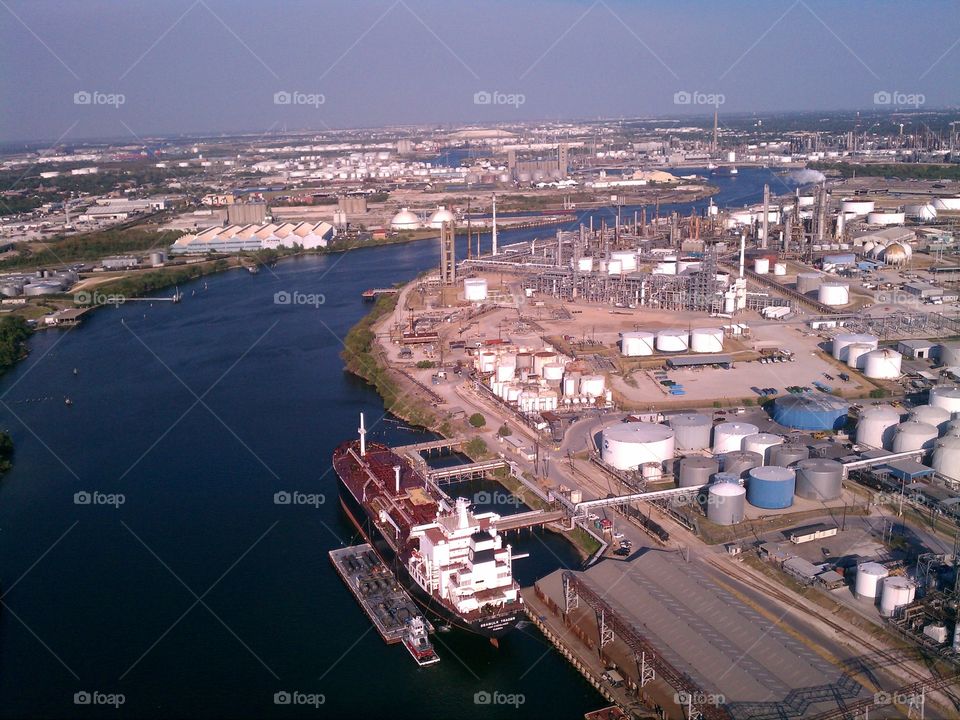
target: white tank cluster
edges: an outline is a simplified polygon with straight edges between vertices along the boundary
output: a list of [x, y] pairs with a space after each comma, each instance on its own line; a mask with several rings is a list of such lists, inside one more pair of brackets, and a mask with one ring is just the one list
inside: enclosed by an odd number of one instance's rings
[[619, 423], [606, 428], [602, 431], [601, 450], [602, 459], [611, 466], [623, 470], [633, 470], [648, 463], [661, 463], [674, 456], [675, 446], [675, 435], [673, 430], [665, 425], [648, 423]]
[[937, 210], [933, 203], [926, 203], [924, 204], [913, 204], [905, 206], [904, 210], [907, 216], [913, 219], [923, 222], [935, 220], [937, 217]]
[[913, 421], [908, 421], [897, 426], [893, 436], [892, 448], [893, 452], [903, 452], [915, 450], [927, 450], [932, 449], [939, 434], [938, 428], [930, 424]]
[[621, 334], [621, 352], [624, 356], [629, 357], [648, 356], [654, 353], [656, 341], [656, 336], [654, 333], [645, 331], [637, 331], [633, 332], [625, 332]]
[[879, 595], [881, 582], [889, 575], [888, 569], [879, 563], [871, 562], [866, 562], [858, 565], [855, 583], [855, 593], [858, 598], [874, 600]]
[[466, 278], [464, 281], [464, 297], [467, 302], [482, 302], [486, 300], [488, 295], [488, 284], [486, 278]]
[[665, 329], [658, 332], [656, 338], [656, 349], [663, 352], [683, 352], [688, 350], [689, 346], [689, 335], [687, 331], [682, 329]]
[[820, 285], [818, 293], [818, 301], [823, 304], [829, 306], [841, 306], [849, 304], [849, 284], [840, 282], [830, 281], [832, 282], [824, 282]]
[[745, 438], [759, 432], [759, 428], [755, 425], [748, 423], [729, 422], [717, 424], [714, 428], [713, 453], [716, 455], [730, 452], [743, 450], [743, 442]]
[[896, 351], [889, 348], [884, 348], [872, 351], [862, 356], [863, 364], [863, 372], [866, 377], [873, 379], [895, 379], [901, 377], [902, 355]]
[[892, 617], [898, 608], [908, 605], [914, 601], [916, 592], [916, 585], [906, 577], [900, 576], [888, 576], [882, 579], [880, 597], [880, 614], [885, 617]]
[[877, 349], [876, 346], [866, 343], [855, 343], [847, 347], [847, 358], [846, 362], [849, 368], [862, 371], [865, 369], [866, 355]]
[[765, 433], [761, 432], [744, 437], [742, 443], [742, 449], [749, 452], [754, 452], [760, 455], [763, 459], [763, 465], [770, 463], [771, 451], [775, 447], [784, 443], [784, 437], [771, 433]]
[[960, 413], [960, 387], [950, 386], [938, 386], [930, 389], [928, 401], [930, 405], [946, 410], [953, 414]]
[[891, 449], [897, 426], [901, 423], [901, 415], [896, 409], [890, 406], [883, 405], [868, 408], [863, 411], [857, 424], [856, 435], [856, 443], [879, 449]]
[[909, 419], [912, 421], [929, 424], [937, 428], [939, 433], [943, 434], [946, 430], [952, 418], [952, 414], [944, 408], [931, 405], [922, 405], [916, 407], [911, 411]]
[[842, 362], [847, 362], [848, 358], [849, 348], [854, 345], [861, 345], [869, 347], [872, 350], [877, 349], [879, 340], [876, 336], [868, 334], [845, 333], [841, 333], [832, 338], [832, 356], [836, 359]]
[[723, 345], [724, 333], [722, 328], [694, 328], [690, 334], [690, 351], [697, 353], [718, 353], [723, 351]]

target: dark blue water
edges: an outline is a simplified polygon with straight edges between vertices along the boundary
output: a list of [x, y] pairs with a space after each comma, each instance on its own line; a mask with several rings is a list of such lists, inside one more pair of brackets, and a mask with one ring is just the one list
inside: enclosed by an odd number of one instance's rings
[[[235, 271], [189, 284], [182, 305], [135, 303], [91, 314], [78, 330], [40, 332], [30, 341], [30, 357], [0, 381], [0, 424], [11, 432], [16, 446], [15, 468], [0, 481], [0, 700], [1, 717], [317, 717], [316, 709], [274, 704], [278, 691], [323, 694], [322, 717], [579, 717], [602, 700], [531, 626], [511, 635], [496, 650], [480, 638], [454, 632], [436, 637], [442, 664], [418, 670], [402, 648], [385, 646], [331, 568], [326, 552], [357, 540], [339, 508], [329, 460], [333, 446], [355, 433], [358, 413], [364, 410], [372, 437], [391, 443], [412, 443], [423, 437], [384, 416], [382, 402], [367, 385], [342, 372], [341, 339], [369, 308], [359, 300], [362, 289], [406, 280], [437, 262], [435, 242], [426, 242], [290, 260], [255, 276]], [[515, 548], [532, 556], [516, 563], [516, 575], [525, 584], [559, 567], [578, 567], [578, 556], [561, 538], [539, 531], [514, 538]], [[526, 707], [475, 705], [472, 697], [479, 691], [525, 694]], [[274, 304], [274, 294], [280, 291], [323, 294], [326, 302], [316, 307]], [[120, 709], [74, 704], [81, 691], [124, 694]], [[315, 498], [317, 505], [277, 505], [274, 494], [296, 491]], [[122, 494], [124, 504], [76, 504], [74, 495], [82, 491], [109, 502]], [[500, 235], [504, 243], [544, 235], [543, 228]], [[729, 184], [753, 190], [763, 183], [745, 171]]]

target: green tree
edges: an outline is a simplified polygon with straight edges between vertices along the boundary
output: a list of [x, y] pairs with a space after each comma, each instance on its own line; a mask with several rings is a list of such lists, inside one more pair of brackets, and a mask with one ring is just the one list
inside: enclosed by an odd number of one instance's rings
[[486, 420], [483, 414], [479, 413], [475, 413], [469, 417], [469, 421], [470, 425], [476, 428], [483, 428], [486, 424]]
[[479, 458], [486, 455], [488, 451], [485, 441], [481, 437], [476, 437], [467, 442], [464, 449], [469, 456], [473, 458]]
[[508, 425], [505, 423], [498, 429], [498, 435], [502, 437], [507, 437], [511, 435], [512, 431]]

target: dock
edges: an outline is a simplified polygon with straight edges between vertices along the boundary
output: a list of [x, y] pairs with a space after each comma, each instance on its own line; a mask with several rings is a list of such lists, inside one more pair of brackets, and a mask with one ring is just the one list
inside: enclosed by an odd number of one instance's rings
[[393, 573], [379, 558], [368, 543], [329, 551], [329, 556], [335, 568], [387, 644], [395, 644], [403, 641], [409, 621], [415, 617], [421, 617], [429, 632], [433, 632], [433, 627], [423, 615], [407, 592], [397, 581]]

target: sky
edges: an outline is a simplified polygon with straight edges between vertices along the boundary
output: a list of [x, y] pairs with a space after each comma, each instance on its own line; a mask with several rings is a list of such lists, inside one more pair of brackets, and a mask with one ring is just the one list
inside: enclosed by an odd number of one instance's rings
[[0, 142], [42, 140], [65, 142], [94, 137], [130, 137], [132, 144], [157, 135], [366, 127], [402, 124], [450, 124], [682, 115], [724, 113], [883, 108], [898, 105], [936, 108], [960, 106], [960, 5], [954, 0], [921, 2], [806, 0], [311, 0], [0, 0], [0, 98]]

